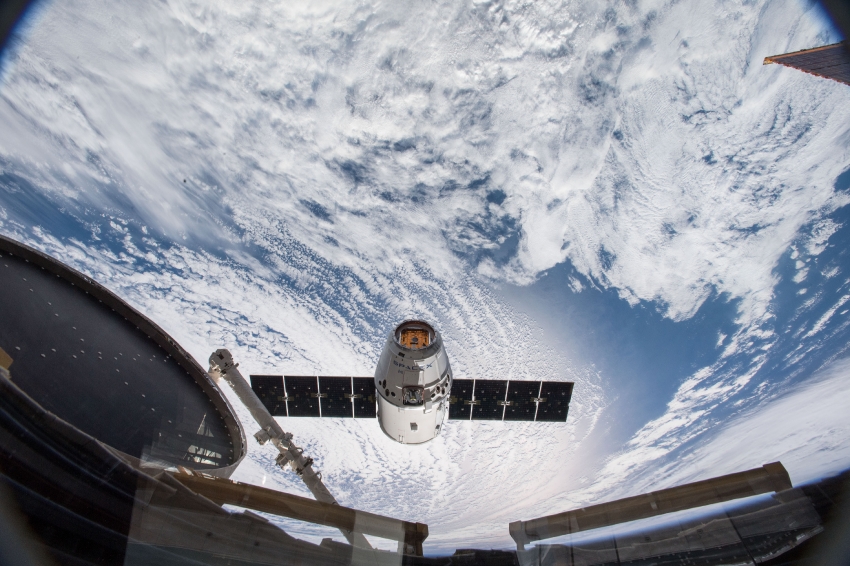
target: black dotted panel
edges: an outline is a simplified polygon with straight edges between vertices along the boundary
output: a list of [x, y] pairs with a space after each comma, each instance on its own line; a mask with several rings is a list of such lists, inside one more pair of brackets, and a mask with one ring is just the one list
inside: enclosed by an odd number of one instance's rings
[[287, 416], [286, 401], [283, 380], [283, 376], [251, 375], [250, 377], [252, 389], [272, 416]]
[[351, 377], [331, 377], [319, 376], [319, 390], [322, 396], [320, 399], [321, 405], [321, 417], [353, 418], [353, 411], [351, 398], [352, 390]]
[[508, 404], [505, 409], [504, 421], [535, 421], [536, 404], [535, 400], [538, 396], [540, 389], [540, 381], [510, 381], [508, 385], [508, 391], [507, 398]]
[[354, 412], [355, 418], [376, 418], [376, 394], [374, 377], [353, 377], [355, 399], [354, 400]]
[[470, 420], [472, 395], [473, 390], [474, 380], [460, 379], [454, 379], [451, 385], [449, 400], [449, 420]]
[[541, 399], [537, 412], [537, 421], [560, 422], [565, 422], [567, 418], [569, 405], [573, 387], [573, 383], [569, 382], [548, 382], [544, 381], [542, 386]]
[[288, 398], [288, 415], [291, 417], [320, 417], [319, 411], [317, 377], [313, 376], [284, 376], [285, 386]]
[[504, 403], [507, 386], [507, 380], [485, 380], [477, 379], [475, 383], [474, 397], [476, 402], [473, 407], [472, 416], [472, 420], [502, 420], [503, 416]]
[[0, 345], [13, 359], [10, 371], [14, 382], [44, 408], [90, 435], [123, 452], [143, 460], [185, 465], [198, 468], [226, 466], [235, 462], [230, 435], [221, 415], [201, 387], [181, 365], [135, 325], [71, 282], [19, 257], [3, 252], [0, 257]]

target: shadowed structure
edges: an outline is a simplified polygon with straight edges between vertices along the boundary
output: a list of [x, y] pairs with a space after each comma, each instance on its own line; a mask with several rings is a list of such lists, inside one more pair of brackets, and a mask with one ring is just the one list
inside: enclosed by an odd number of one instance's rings
[[0, 308], [0, 345], [14, 373], [15, 383], [45, 409], [115, 449], [159, 469], [182, 464], [228, 477], [245, 453], [242, 432], [225, 398], [202, 368], [157, 325], [95, 281], [40, 252], [5, 237], [0, 237]]

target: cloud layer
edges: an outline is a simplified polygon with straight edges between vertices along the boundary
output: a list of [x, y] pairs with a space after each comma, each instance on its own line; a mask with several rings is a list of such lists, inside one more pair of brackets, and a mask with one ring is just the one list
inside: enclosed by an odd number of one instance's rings
[[[458, 4], [244, 3], [99, 4], [83, 1], [43, 3], [3, 59], [0, 108], [0, 230], [43, 248], [118, 291], [174, 335], [200, 360], [224, 344], [253, 372], [371, 373], [384, 334], [396, 320], [415, 315], [434, 320], [445, 334], [455, 370], [468, 377], [571, 378], [579, 384], [567, 427], [454, 426], [440, 442], [415, 450], [397, 446], [367, 425], [289, 423], [346, 503], [381, 512], [392, 493], [400, 516], [433, 524], [432, 547], [450, 549], [472, 540], [509, 546], [505, 525], [519, 514], [555, 511], [571, 502], [612, 495], [624, 475], [668, 481], [707, 469], [698, 449], [731, 414], [776, 400], [794, 380], [835, 359], [844, 332], [846, 258], [830, 256], [830, 238], [840, 237], [847, 192], [838, 190], [850, 140], [846, 86], [760, 63], [764, 56], [835, 40], [819, 13], [808, 3], [786, 0], [745, 4], [722, 2], [475, 2]], [[713, 296], [736, 304], [735, 330], [719, 336], [717, 359], [677, 380], [665, 415], [646, 424], [617, 455], [605, 451], [605, 410], [613, 396], [595, 367], [569, 359], [518, 306], [505, 299], [498, 286], [529, 283], [566, 261], [577, 274], [561, 283], [566, 294], [613, 288], [628, 304], [647, 306], [678, 322], [689, 319]], [[269, 452], [255, 449], [245, 467], [245, 478], [301, 489], [293, 478], [276, 474]], [[539, 471], [541, 490], [516, 475], [517, 460]], [[405, 496], [424, 487], [434, 498], [413, 506]], [[497, 512], [488, 505], [494, 490], [511, 494]]]

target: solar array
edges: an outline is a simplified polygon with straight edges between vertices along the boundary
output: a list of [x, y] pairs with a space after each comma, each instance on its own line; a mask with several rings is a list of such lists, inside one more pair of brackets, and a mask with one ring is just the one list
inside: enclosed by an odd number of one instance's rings
[[850, 45], [846, 42], [766, 57], [763, 64], [779, 64], [796, 69], [817, 76], [834, 80], [841, 83], [850, 85]]
[[[573, 386], [572, 382], [489, 380], [455, 379], [453, 383], [449, 409], [449, 420], [476, 420], [566, 422]], [[343, 418], [376, 418], [376, 394], [373, 377], [250, 375], [253, 390], [273, 416]]]
[[456, 379], [452, 385], [449, 420], [487, 420], [557, 422], [566, 422], [568, 410], [574, 384], [570, 382], [489, 380], [474, 380]]
[[376, 418], [376, 395], [373, 377], [290, 376], [270, 375], [250, 375], [251, 385], [253, 390], [273, 416], [305, 417], [356, 418]]

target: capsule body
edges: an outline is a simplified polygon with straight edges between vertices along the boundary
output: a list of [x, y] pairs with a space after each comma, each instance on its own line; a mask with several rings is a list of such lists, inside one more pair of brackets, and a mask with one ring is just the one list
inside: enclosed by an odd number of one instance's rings
[[431, 440], [439, 434], [448, 411], [448, 402], [452, 378], [450, 364], [440, 335], [428, 322], [409, 320], [398, 325], [387, 339], [375, 372], [375, 382], [378, 395], [378, 417], [382, 430], [393, 439], [403, 444], [418, 444]]

